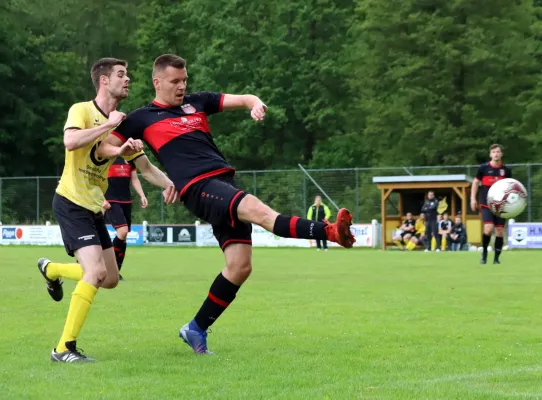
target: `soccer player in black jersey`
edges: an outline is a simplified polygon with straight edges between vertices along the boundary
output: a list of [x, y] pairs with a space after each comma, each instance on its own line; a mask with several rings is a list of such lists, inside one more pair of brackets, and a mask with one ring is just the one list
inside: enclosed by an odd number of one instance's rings
[[481, 264], [487, 264], [488, 247], [493, 231], [495, 231], [495, 249], [494, 264], [500, 264], [499, 258], [503, 247], [503, 238], [505, 223], [505, 219], [498, 217], [491, 212], [487, 205], [487, 197], [489, 189], [495, 182], [503, 179], [512, 177], [511, 169], [505, 166], [502, 162], [503, 153], [501, 144], [492, 144], [489, 153], [491, 161], [480, 166], [472, 185], [471, 194], [471, 207], [473, 211], [477, 211], [478, 207], [477, 194], [478, 196], [478, 187], [481, 186], [480, 195], [480, 204], [482, 219], [484, 224], [483, 245], [483, 250], [482, 257], [480, 261]]
[[190, 94], [185, 93], [188, 79], [185, 60], [178, 56], [166, 54], [155, 59], [152, 81], [157, 95], [152, 103], [132, 112], [101, 145], [97, 152], [104, 158], [118, 152], [118, 147], [129, 138], [144, 140], [157, 157], [180, 192], [180, 197], [186, 208], [196, 216], [211, 224], [215, 235], [225, 255], [226, 266], [211, 285], [210, 290], [194, 319], [181, 328], [179, 335], [198, 354], [210, 353], [207, 348], [206, 331], [235, 298], [240, 287], [249, 276], [252, 270], [251, 223], [257, 224], [279, 236], [295, 238], [329, 240], [348, 248], [352, 247], [355, 240], [350, 230], [352, 216], [347, 209], [340, 209], [334, 224], [281, 215], [255, 197], [237, 188], [233, 179], [235, 170], [225, 159], [215, 144], [210, 131], [207, 117], [218, 112], [239, 109], [249, 109], [253, 120], [263, 121], [268, 107], [257, 97], [252, 95], [234, 95], [205, 92]]
[[104, 196], [110, 205], [105, 213], [105, 217], [108, 223], [112, 225], [116, 232], [116, 236], [112, 243], [114, 250], [119, 272], [119, 279], [124, 280], [120, 274], [127, 248], [126, 240], [131, 228], [132, 198], [130, 187], [131, 183], [141, 200], [141, 207], [146, 209], [148, 202], [142, 187], [137, 175], [137, 170], [134, 161], [127, 162], [123, 157], [118, 157], [109, 168], [108, 173], [108, 187]]

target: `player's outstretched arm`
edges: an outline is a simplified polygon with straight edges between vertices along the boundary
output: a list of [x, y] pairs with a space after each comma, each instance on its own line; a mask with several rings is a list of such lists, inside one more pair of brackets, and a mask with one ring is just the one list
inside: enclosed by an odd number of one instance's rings
[[263, 121], [265, 117], [267, 111], [267, 107], [257, 96], [251, 95], [239, 95], [225, 94], [222, 106], [222, 110], [226, 111], [242, 109], [247, 109], [251, 110], [251, 116], [254, 120], [259, 121]]
[[64, 144], [68, 151], [72, 151], [85, 146], [94, 141], [101, 135], [115, 127], [125, 118], [125, 114], [117, 111], [112, 111], [107, 122], [99, 126], [88, 129], [81, 129], [68, 127], [64, 133]]
[[142, 208], [146, 208], [148, 204], [148, 202], [143, 189], [140, 181], [137, 175], [137, 171], [133, 170], [131, 174], [131, 183], [135, 190], [139, 196], [141, 201], [141, 206]]
[[161, 188], [165, 189], [163, 193], [166, 204], [168, 204], [176, 202], [178, 198], [178, 193], [172, 181], [159, 169], [150, 162], [146, 156], [141, 156], [134, 160], [136, 166], [146, 180], [152, 184]]

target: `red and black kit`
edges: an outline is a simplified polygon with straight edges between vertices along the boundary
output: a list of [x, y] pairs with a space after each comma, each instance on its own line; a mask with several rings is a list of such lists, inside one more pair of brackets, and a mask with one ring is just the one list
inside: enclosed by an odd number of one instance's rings
[[502, 164], [494, 164], [491, 162], [481, 164], [477, 172], [476, 177], [481, 183], [479, 196], [479, 203], [481, 207], [482, 219], [485, 224], [493, 224], [497, 227], [505, 227], [505, 219], [498, 217], [491, 212], [487, 204], [487, 198], [490, 187], [496, 182], [503, 179], [512, 177], [511, 169]]
[[214, 142], [211, 133], [208, 122], [208, 116], [222, 111], [224, 95], [219, 93], [200, 92], [186, 95], [181, 106], [171, 107], [155, 102], [134, 111], [112, 133], [125, 142], [128, 138], [141, 139], [145, 142], [165, 169], [169, 177], [180, 192], [180, 196], [186, 207], [197, 217], [213, 225], [213, 232], [223, 250], [229, 243], [244, 243], [251, 244], [251, 225], [237, 219], [237, 206], [247, 194], [236, 187], [233, 178], [235, 170], [225, 159]]
[[106, 200], [110, 203], [111, 207], [105, 214], [107, 222], [111, 224], [115, 229], [126, 226], [130, 229], [131, 225], [132, 199], [130, 187], [132, 172], [137, 170], [133, 161], [127, 163], [122, 157], [118, 157], [110, 167], [108, 171], [108, 188], [105, 194]]

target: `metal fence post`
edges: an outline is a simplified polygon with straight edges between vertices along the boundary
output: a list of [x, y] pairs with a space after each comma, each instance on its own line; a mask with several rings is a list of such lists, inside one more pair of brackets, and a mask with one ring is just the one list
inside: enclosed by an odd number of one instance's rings
[[355, 171], [355, 179], [356, 183], [355, 187], [356, 192], [355, 194], [356, 198], [355, 211], [355, 221], [358, 222], [359, 220], [359, 176], [358, 169], [356, 166]]
[[528, 222], [532, 222], [532, 209], [531, 204], [532, 200], [531, 195], [531, 164], [528, 164], [527, 173], [528, 177], [527, 178], [527, 185], [528, 205]]
[[256, 196], [257, 196], [257, 186], [256, 175], [256, 171], [253, 171], [253, 195]]
[[36, 178], [36, 224], [39, 224], [39, 215], [40, 209], [39, 205], [40, 195], [40, 179], [38, 175]]

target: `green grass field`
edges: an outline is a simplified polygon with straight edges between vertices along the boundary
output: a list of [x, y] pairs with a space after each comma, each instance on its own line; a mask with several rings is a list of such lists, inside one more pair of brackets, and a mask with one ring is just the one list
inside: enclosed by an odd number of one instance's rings
[[542, 398], [542, 278], [539, 252], [504, 252], [501, 266], [479, 266], [477, 253], [411, 253], [332, 249], [328, 254], [304, 249], [254, 249], [254, 273], [209, 335], [209, 348], [218, 354], [214, 357], [196, 356], [178, 337], [178, 328], [193, 316], [224, 263], [220, 249], [158, 248], [129, 248], [124, 271], [125, 280], [116, 290], [100, 290], [77, 344], [90, 356], [100, 360], [96, 365], [52, 365], [48, 355], [60, 336], [74, 283], [65, 282], [65, 301], [56, 304], [49, 298], [35, 264], [39, 256], [69, 261], [62, 248], [0, 247], [1, 260], [0, 335], [0, 399], [11, 399], [433, 399], [492, 399]]

